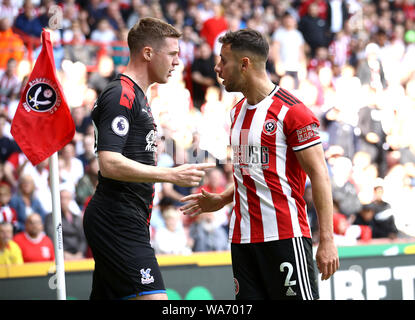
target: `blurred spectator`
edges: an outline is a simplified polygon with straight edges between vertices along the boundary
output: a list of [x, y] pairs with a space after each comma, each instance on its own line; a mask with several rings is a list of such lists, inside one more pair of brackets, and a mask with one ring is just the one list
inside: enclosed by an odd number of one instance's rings
[[360, 211], [356, 214], [354, 219], [353, 220], [353, 224], [358, 225], [363, 225], [368, 226], [371, 228], [372, 232], [372, 236], [373, 236], [374, 226], [374, 210], [372, 206], [368, 204], [364, 204], [366, 205], [363, 205]]
[[350, 1], [346, 0], [329, 0], [325, 2], [327, 2], [328, 6], [326, 13], [326, 17], [327, 27], [330, 33], [330, 40], [332, 39], [332, 35], [337, 33], [344, 29], [346, 21], [349, 17], [349, 10], [348, 6]]
[[25, 230], [21, 232], [16, 234], [13, 239], [19, 246], [22, 252], [23, 259], [25, 263], [30, 262], [53, 261], [55, 260], [54, 252], [54, 248], [52, 240], [44, 232], [44, 227], [42, 219], [40, 215], [35, 212], [28, 216], [25, 222]]
[[332, 68], [332, 63], [329, 59], [328, 50], [326, 47], [322, 46], [316, 48], [314, 56], [311, 57], [307, 66], [308, 76], [307, 75], [308, 78], [313, 80], [318, 74], [319, 69], [323, 67], [327, 67]]
[[3, 0], [1, 4], [0, 5], [0, 19], [6, 18], [10, 20], [12, 22], [17, 17], [19, 13], [18, 8], [16, 4], [16, 1], [8, 0]]
[[188, 246], [188, 242], [186, 234], [185, 234], [181, 220], [181, 214], [176, 207], [169, 207], [162, 211], [162, 215], [165, 222], [165, 226], [158, 228], [156, 231], [153, 242], [153, 245], [157, 254], [188, 254], [191, 252]]
[[197, 42], [198, 44], [199, 38], [197, 34], [196, 34], [191, 26], [184, 26], [182, 31], [183, 35], [179, 40], [179, 56], [183, 63], [183, 78], [185, 82], [186, 87], [191, 89], [192, 85], [191, 72], [191, 68], [194, 58], [196, 47]]
[[190, 66], [193, 62], [196, 45], [199, 40], [198, 35], [194, 32], [192, 27], [190, 26], [184, 26], [182, 31], [183, 35], [182, 36], [179, 40], [179, 46], [180, 48], [179, 55], [184, 65], [185, 70], [183, 71], [188, 72], [186, 68]]
[[78, 157], [77, 158], [81, 160], [84, 168], [85, 171], [87, 169], [86, 168], [90, 162], [91, 161], [96, 157], [94, 148], [95, 140], [93, 135], [88, 134], [83, 136], [82, 143], [82, 153], [78, 155]]
[[80, 155], [80, 151], [84, 151], [83, 145], [84, 141], [83, 140], [86, 134], [88, 127], [88, 126], [92, 124], [92, 120], [89, 112], [87, 113], [86, 107], [82, 105], [81, 106], [75, 107], [71, 109], [71, 114], [75, 124], [75, 133], [74, 140], [76, 143], [75, 148], [76, 146], [76, 155]]
[[128, 64], [129, 60], [129, 51], [127, 43], [128, 33], [129, 29], [127, 29], [124, 27], [117, 32], [117, 42], [113, 45], [111, 49], [113, 62], [116, 68], [120, 66], [125, 66]]
[[2, 114], [0, 112], [0, 161], [3, 165], [13, 152], [19, 152], [20, 150], [16, 142], [12, 139], [7, 136], [4, 135], [4, 129], [7, 121], [6, 117]]
[[[60, 189], [61, 212], [62, 216], [62, 230], [63, 240], [64, 260], [70, 260], [83, 259], [86, 252], [87, 245], [83, 230], [82, 217], [72, 212], [70, 206], [71, 201], [74, 199], [74, 194], [70, 185], [61, 184]], [[46, 234], [51, 238], [53, 238], [54, 229], [52, 212], [46, 216], [45, 225]]]
[[4, 164], [0, 162], [0, 185], [3, 184], [5, 184], [9, 186], [10, 187], [9, 183], [6, 181], [5, 177], [4, 168]]
[[[384, 179], [383, 188], [384, 186], [384, 201], [389, 202], [392, 208], [396, 226], [401, 233], [415, 237], [415, 216], [412, 214], [408, 214], [408, 208], [411, 208], [415, 206], [415, 188], [414, 179], [408, 175], [407, 164], [403, 165], [396, 161], [391, 167]], [[396, 151], [392, 152], [396, 154]]]
[[353, 166], [351, 179], [356, 187], [361, 204], [362, 203], [366, 204], [371, 202], [373, 198], [373, 184], [375, 180], [378, 176], [378, 170], [376, 165], [371, 162], [370, 156], [367, 152], [361, 151], [357, 151], [354, 155], [352, 159]]
[[204, 1], [199, 1], [198, 5], [197, 3], [197, 8], [199, 12], [201, 21], [203, 22], [215, 16], [215, 7], [214, 9], [215, 4], [214, 1], [210, 0], [202, 0]]
[[91, 40], [104, 43], [108, 43], [114, 41], [117, 39], [116, 34], [113, 28], [109, 22], [107, 18], [102, 18], [98, 23], [97, 28], [92, 30], [90, 37]]
[[179, 9], [179, 5], [177, 1], [173, 1], [169, 0], [171, 1], [165, 1], [164, 7], [162, 4], [163, 10], [163, 15], [166, 22], [173, 25], [175, 24], [175, 17], [176, 13]]
[[341, 30], [334, 35], [333, 36], [333, 41], [331, 41], [328, 47], [329, 51], [329, 55], [331, 60], [333, 64], [341, 68], [349, 62], [350, 50], [350, 44], [351, 38], [349, 34], [345, 30]]
[[393, 212], [389, 203], [384, 201], [383, 198], [384, 191], [383, 186], [383, 180], [380, 178], [375, 181], [375, 184], [373, 189], [374, 193], [373, 200], [369, 205], [370, 210], [373, 210], [374, 215], [372, 227], [373, 234], [373, 238], [386, 238], [393, 239], [397, 238], [398, 234], [398, 230], [395, 224]]
[[341, 110], [335, 106], [323, 114], [321, 123], [324, 131], [328, 133], [328, 144], [330, 147], [335, 146], [341, 148], [341, 155], [347, 157], [351, 159], [357, 150], [357, 146], [358, 138], [355, 133], [354, 127], [349, 124], [344, 122], [343, 118], [343, 114]]
[[42, 25], [40, 20], [37, 16], [36, 9], [34, 5], [31, 0], [25, 0], [23, 6], [23, 12], [18, 15], [15, 20], [14, 25], [16, 28], [28, 35], [36, 37], [40, 37], [42, 30]]
[[18, 78], [16, 73], [17, 67], [17, 62], [15, 58], [11, 58], [7, 61], [7, 65], [5, 70], [0, 70], [0, 110], [8, 109], [9, 103], [13, 100], [18, 99], [19, 97], [21, 82]]
[[125, 23], [121, 14], [121, 10], [120, 5], [118, 1], [110, 1], [107, 6], [105, 14], [109, 24], [110, 24], [113, 30], [117, 32], [123, 29], [125, 25]]
[[75, 187], [84, 174], [84, 169], [82, 161], [76, 157], [75, 148], [74, 143], [68, 143], [60, 152], [59, 162], [60, 164], [59, 168], [60, 172], [60, 176], [63, 182], [71, 184], [75, 189]]
[[219, 41], [219, 38], [229, 31], [235, 32], [236, 30], [240, 29], [241, 23], [241, 19], [237, 16], [225, 16], [226, 19], [228, 27], [217, 35], [214, 41], [213, 49], [213, 53], [216, 59], [218, 59], [220, 54], [220, 52], [222, 45]]
[[332, 180], [332, 184], [333, 200], [337, 202], [340, 212], [348, 217], [358, 213], [361, 209], [362, 206], [358, 197], [358, 193], [354, 184], [350, 181], [352, 170], [352, 164], [351, 160], [345, 157], [336, 157], [331, 166]]
[[310, 6], [313, 4], [316, 6], [317, 10], [317, 16], [321, 19], [327, 19], [328, 15], [329, 4], [328, 1], [324, 0], [303, 0], [299, 5], [298, 10], [298, 14], [300, 18], [304, 17], [309, 11]]
[[52, 212], [52, 205], [51, 192], [49, 186], [49, 159], [45, 159], [36, 166], [29, 165], [25, 165], [21, 172], [21, 175], [29, 175], [32, 177], [35, 184], [35, 190], [34, 194], [35, 198], [39, 199], [42, 207], [46, 213]]
[[224, 11], [223, 7], [219, 4], [213, 4], [213, 12], [214, 12], [213, 16], [205, 20], [199, 33], [202, 39], [206, 41], [213, 51], [215, 41], [218, 35], [223, 31], [228, 29], [228, 24], [227, 20], [224, 15]]
[[105, 87], [109, 82], [109, 81], [113, 79], [116, 74], [114, 66], [114, 61], [110, 56], [106, 55], [102, 55], [99, 59], [96, 72], [91, 72], [89, 75], [88, 86], [96, 91], [98, 96]]
[[22, 40], [16, 33], [14, 33], [11, 27], [12, 25], [11, 21], [7, 18], [0, 18], [0, 52], [1, 50], [0, 59], [0, 69], [5, 69], [10, 58], [14, 58], [18, 63], [23, 59], [26, 49]]
[[193, 241], [193, 245], [192, 248], [193, 252], [210, 251], [221, 251], [230, 249], [228, 242], [228, 237], [227, 233], [223, 227], [218, 224], [215, 220], [216, 215], [215, 211], [197, 216], [196, 220], [192, 224], [190, 228], [189, 234]]
[[64, 47], [64, 59], [67, 59], [73, 62], [79, 61], [88, 66], [93, 65], [96, 59], [95, 56], [98, 47], [87, 44], [85, 35], [82, 30], [78, 21], [74, 21], [71, 28], [66, 30], [63, 35]]
[[359, 111], [358, 116], [358, 128], [360, 129], [359, 144], [359, 151], [364, 151], [370, 154], [371, 157], [371, 161], [377, 164], [380, 176], [383, 177], [386, 173], [386, 156], [384, 146], [386, 139], [386, 135], [383, 126], [386, 114], [382, 109], [382, 105], [380, 102], [380, 96], [378, 91], [372, 88], [368, 88], [367, 95], [366, 97], [368, 102], [366, 106], [362, 107]]
[[368, 43], [365, 48], [365, 58], [360, 61], [357, 70], [357, 76], [361, 81], [362, 85], [368, 85], [375, 90], [384, 89], [387, 85], [384, 72], [382, 63], [379, 57], [380, 51], [379, 46], [375, 43]]
[[96, 28], [98, 23], [101, 19], [105, 17], [105, 12], [107, 4], [107, 2], [106, 1], [98, 0], [91, 0], [87, 2], [86, 12], [87, 10], [88, 14], [88, 23], [91, 27], [91, 29], [95, 29]]
[[11, 223], [7, 222], [0, 222], [0, 265], [4, 265], [23, 264], [23, 259], [21, 250], [17, 243], [12, 240], [13, 234], [13, 227]]
[[194, 60], [191, 67], [192, 89], [193, 104], [199, 110], [205, 101], [205, 97], [207, 88], [211, 86], [218, 86], [217, 77], [216, 73], [214, 69], [215, 64], [214, 57], [212, 50], [209, 44], [205, 42], [202, 42], [197, 50], [198, 54]]
[[272, 44], [271, 51], [272, 59], [276, 65], [275, 69], [278, 75], [282, 76], [286, 74], [290, 75], [295, 79], [296, 88], [298, 87], [299, 77], [304, 76], [306, 69], [305, 40], [303, 36], [297, 28], [297, 22], [290, 12], [286, 12], [282, 18], [282, 25], [272, 34]]
[[19, 232], [24, 230], [25, 222], [27, 217], [34, 212], [37, 212], [44, 220], [46, 213], [39, 200], [35, 195], [35, 184], [32, 176], [28, 175], [22, 175], [19, 179], [19, 188], [18, 192], [13, 195], [10, 201], [10, 207], [15, 208], [17, 215], [17, 231]]
[[325, 19], [319, 18], [319, 8], [317, 2], [312, 2], [308, 7], [307, 14], [302, 17], [299, 23], [298, 28], [301, 32], [306, 42], [310, 48], [310, 56], [314, 58], [316, 51], [317, 47], [328, 47], [330, 40], [330, 36], [328, 32]]
[[[226, 147], [229, 141], [229, 125], [227, 121], [229, 110], [220, 99], [220, 88], [213, 86], [207, 88], [205, 98], [206, 102], [201, 107], [202, 116], [198, 130], [200, 134], [200, 148], [205, 150], [205, 156], [209, 157], [209, 154], [216, 158], [221, 160], [227, 157]], [[196, 155], [196, 157], [200, 157], [204, 154], [200, 155]]]
[[358, 240], [364, 241], [368, 241], [372, 239], [372, 229], [364, 223], [359, 223], [351, 224], [345, 215], [344, 215], [338, 211], [338, 207], [334, 204], [333, 221], [334, 235], [335, 243], [338, 245], [355, 245]]
[[14, 231], [16, 230], [17, 226], [17, 215], [16, 210], [9, 205], [12, 195], [10, 187], [6, 184], [2, 183], [1, 185], [0, 183], [0, 223], [4, 222], [8, 222], [12, 224]]
[[148, 6], [142, 1], [144, 0], [131, 0], [130, 12], [127, 14], [126, 23], [127, 28], [131, 28], [137, 23], [139, 19], [148, 16], [150, 16], [150, 10]]
[[81, 209], [85, 208], [86, 203], [90, 198], [93, 194], [97, 185], [98, 181], [98, 171], [99, 169], [98, 164], [98, 160], [96, 157], [92, 157], [86, 166], [85, 170], [85, 174], [83, 176], [79, 181], [76, 187], [76, 201]]

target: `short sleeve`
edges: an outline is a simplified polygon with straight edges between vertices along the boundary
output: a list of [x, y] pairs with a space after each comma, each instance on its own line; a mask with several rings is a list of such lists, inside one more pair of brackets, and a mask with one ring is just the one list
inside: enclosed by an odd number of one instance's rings
[[287, 139], [287, 145], [292, 148], [293, 151], [299, 151], [320, 143], [321, 141], [318, 129], [320, 125], [319, 120], [315, 116], [310, 109], [307, 108], [304, 104], [300, 103], [291, 107], [288, 111], [284, 119], [284, 131], [286, 135]]
[[133, 108], [128, 108], [122, 104], [122, 99], [121, 94], [125, 94], [122, 90], [121, 86], [115, 86], [104, 92], [97, 102], [97, 106], [95, 112], [98, 112], [98, 117], [93, 117], [97, 138], [97, 151], [110, 151], [122, 153], [127, 140], [133, 118]]

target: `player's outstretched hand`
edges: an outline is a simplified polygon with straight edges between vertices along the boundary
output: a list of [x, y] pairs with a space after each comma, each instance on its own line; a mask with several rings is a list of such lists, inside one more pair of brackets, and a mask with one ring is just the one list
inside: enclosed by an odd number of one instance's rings
[[217, 165], [214, 163], [201, 163], [197, 164], [184, 164], [177, 167], [173, 168], [173, 172], [171, 182], [177, 185], [184, 187], [194, 187], [198, 186], [201, 180], [205, 174], [205, 170], [215, 167]]
[[218, 210], [223, 207], [223, 203], [222, 199], [220, 195], [215, 193], [210, 193], [203, 189], [201, 193], [189, 195], [179, 200], [182, 202], [190, 202], [179, 208], [185, 215], [190, 215], [191, 217], [195, 216], [204, 212], [213, 212]]

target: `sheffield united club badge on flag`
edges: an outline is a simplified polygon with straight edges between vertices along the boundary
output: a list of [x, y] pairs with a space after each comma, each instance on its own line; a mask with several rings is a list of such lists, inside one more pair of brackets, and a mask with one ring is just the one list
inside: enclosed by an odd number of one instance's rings
[[34, 166], [44, 160], [63, 147], [72, 140], [75, 132], [75, 126], [60, 84], [57, 79], [53, 55], [53, 49], [49, 32], [43, 29], [42, 36], [42, 49], [36, 61], [35, 65], [22, 94], [19, 104], [12, 122], [11, 133], [21, 149]]

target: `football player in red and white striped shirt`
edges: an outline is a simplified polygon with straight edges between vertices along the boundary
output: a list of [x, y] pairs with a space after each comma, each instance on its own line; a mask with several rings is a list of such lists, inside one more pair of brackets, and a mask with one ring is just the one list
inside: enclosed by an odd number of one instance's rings
[[243, 92], [244, 97], [231, 111], [231, 128], [230, 141], [233, 152], [234, 186], [219, 194], [205, 192], [188, 196], [181, 201], [191, 201], [182, 207], [183, 213], [193, 215], [216, 210], [233, 201], [234, 207], [230, 222], [230, 237], [236, 299], [318, 299], [318, 290], [313, 265], [311, 235], [306, 213], [306, 206], [303, 197], [307, 174], [312, 185], [314, 203], [318, 214], [320, 240], [316, 255], [317, 265], [325, 281], [339, 268], [338, 254], [333, 239], [333, 215], [331, 186], [318, 131], [319, 121], [305, 105], [290, 93], [272, 83], [267, 74], [265, 67], [269, 49], [267, 41], [259, 32], [249, 29], [228, 33], [219, 40], [222, 44], [220, 59], [215, 69], [228, 92]]

